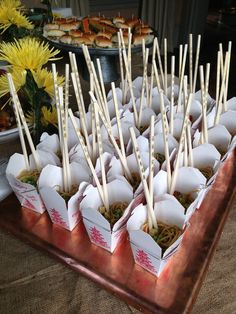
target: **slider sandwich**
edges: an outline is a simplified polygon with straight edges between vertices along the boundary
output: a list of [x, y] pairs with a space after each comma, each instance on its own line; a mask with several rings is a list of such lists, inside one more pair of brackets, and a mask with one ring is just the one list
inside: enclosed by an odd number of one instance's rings
[[142, 40], [144, 39], [146, 44], [150, 43], [151, 42], [152, 42], [154, 36], [149, 34], [134, 34], [133, 37], [133, 45], [136, 46], [142, 45]]
[[44, 26], [44, 31], [46, 32], [50, 30], [52, 30], [59, 29], [59, 25], [54, 23], [49, 23]]
[[110, 20], [106, 18], [101, 18], [99, 22], [110, 26], [114, 26], [114, 25], [111, 20]]
[[111, 48], [112, 46], [112, 41], [109, 39], [103, 36], [96, 36], [95, 41], [96, 46], [103, 48]]
[[70, 44], [72, 43], [72, 36], [68, 35], [62, 35], [64, 36], [60, 37], [60, 39], [59, 39], [61, 43]]
[[113, 17], [113, 22], [114, 24], [119, 23], [125, 23], [125, 18], [120, 16], [115, 16], [117, 17]]
[[82, 37], [83, 36], [83, 32], [81, 30], [75, 29], [73, 29], [69, 31], [69, 35], [73, 36], [74, 38], [78, 37]]
[[60, 26], [60, 30], [69, 32], [70, 31], [76, 29], [76, 24], [72, 23], [67, 23], [65, 24], [61, 24]]
[[128, 19], [127, 18], [126, 23], [130, 28], [134, 28], [139, 22], [140, 21], [136, 18], [130, 18], [132, 19]]
[[118, 22], [117, 24], [116, 22], [116, 27], [123, 30], [123, 29], [127, 29], [128, 31], [129, 25], [126, 23], [122, 23]]
[[136, 33], [143, 34], [151, 34], [153, 32], [152, 28], [148, 27], [141, 27], [136, 29]]
[[138, 22], [135, 27], [135, 31], [139, 29], [140, 28], [145, 27], [149, 27], [149, 24], [145, 23], [140, 20], [138, 20]]
[[72, 44], [77, 46], [81, 46], [83, 44], [90, 46], [93, 45], [93, 41], [88, 38], [89, 37], [83, 36], [81, 37], [72, 37]]
[[[117, 45], [118, 45], [118, 35], [116, 34], [115, 33], [112, 37], [112, 42]], [[124, 34], [123, 32], [123, 34], [124, 44], [127, 45], [128, 45], [129, 38], [127, 33]]]
[[105, 37], [109, 39], [111, 39], [112, 35], [112, 33], [108, 31], [104, 31], [106, 30], [102, 31], [99, 31], [97, 34], [97, 36], [101, 36]]
[[83, 34], [83, 37], [85, 37], [91, 41], [92, 42], [94, 42], [95, 38], [96, 38], [97, 34], [91, 31], [89, 32], [87, 32]]
[[47, 32], [47, 38], [53, 41], [55, 41], [59, 42], [60, 37], [62, 37], [62, 36], [67, 34], [63, 31], [58, 29], [53, 29], [48, 31]]

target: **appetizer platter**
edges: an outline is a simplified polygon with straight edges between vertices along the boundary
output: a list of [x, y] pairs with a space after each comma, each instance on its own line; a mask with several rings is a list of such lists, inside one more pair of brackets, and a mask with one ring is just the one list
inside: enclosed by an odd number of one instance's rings
[[[210, 64], [198, 66], [201, 36], [198, 36], [196, 55], [193, 59], [193, 34], [189, 35], [189, 44], [180, 47], [179, 70], [175, 74], [175, 56], [171, 56], [171, 72], [168, 81], [167, 68], [167, 39], [164, 40], [164, 62], [162, 63], [157, 37], [153, 42], [153, 52], [149, 77], [148, 72], [149, 49], [142, 40], [143, 64], [143, 75], [132, 79], [131, 35], [126, 47], [121, 29], [117, 34], [121, 82], [119, 87], [111, 81], [111, 89], [106, 95], [101, 62], [97, 58], [98, 75], [86, 44], [81, 47], [89, 73], [90, 85], [90, 103], [86, 111], [75, 53], [69, 52], [70, 65], [65, 65], [65, 86], [58, 86], [56, 64], [52, 64], [55, 100], [58, 122], [58, 134], [43, 134], [38, 145], [34, 146], [11, 74], [7, 75], [22, 147], [23, 154], [12, 154], [6, 170], [7, 178], [21, 206], [16, 206], [16, 199], [12, 196], [1, 203], [1, 226], [42, 249], [137, 307], [153, 312], [171, 313], [188, 311], [193, 304], [227, 216], [235, 188], [236, 98], [227, 99], [231, 49], [231, 41], [224, 55], [222, 45], [219, 46], [217, 68], [215, 100], [209, 94]], [[70, 77], [72, 82], [79, 111], [73, 113], [69, 106], [69, 91]], [[27, 152], [25, 139], [21, 128], [24, 129], [31, 153]], [[186, 75], [187, 54], [190, 72]], [[201, 90], [196, 91], [198, 76]], [[11, 213], [9, 206], [14, 208]]]
[[67, 51], [77, 52], [81, 51], [81, 47], [83, 44], [88, 46], [91, 54], [105, 54], [103, 53], [112, 54], [117, 53], [118, 43], [118, 39], [117, 32], [122, 28], [124, 44], [128, 46], [129, 29], [132, 37], [131, 45], [134, 52], [140, 50], [143, 39], [146, 45], [150, 45], [153, 41], [154, 37], [154, 30], [148, 25], [137, 18], [125, 19], [123, 17], [119, 16], [112, 18], [107, 18], [99, 16], [95, 17], [84, 17], [83, 19], [71, 18], [60, 18], [54, 19], [53, 23], [47, 24], [44, 27], [43, 36], [57, 47]]
[[83, 56], [82, 45], [87, 45], [89, 50], [90, 55], [94, 62], [96, 70], [98, 71], [96, 64], [96, 58], [99, 58], [103, 69], [103, 79], [105, 83], [115, 81], [120, 77], [117, 70], [118, 56], [119, 52], [118, 31], [121, 30], [123, 35], [122, 38], [124, 44], [128, 49], [128, 43], [130, 43], [132, 53], [141, 52], [143, 40], [147, 47], [151, 47], [153, 42], [154, 36], [157, 36], [157, 32], [148, 25], [135, 17], [128, 19], [118, 16], [111, 18], [107, 18], [100, 16], [96, 16], [94, 17], [85, 17], [81, 19], [77, 19], [76, 17], [66, 18], [61, 18], [55, 19], [52, 23], [44, 25], [43, 39], [50, 43], [51, 46], [66, 52], [72, 52], [76, 54], [82, 76], [85, 80], [89, 81], [89, 74]]

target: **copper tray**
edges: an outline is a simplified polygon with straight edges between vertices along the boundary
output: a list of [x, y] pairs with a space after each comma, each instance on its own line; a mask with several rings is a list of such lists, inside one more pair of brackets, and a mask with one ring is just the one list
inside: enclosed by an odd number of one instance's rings
[[201, 207], [191, 218], [191, 226], [187, 231], [182, 243], [177, 252], [171, 259], [158, 279], [134, 263], [127, 237], [113, 255], [102, 249], [90, 243], [82, 222], [71, 233], [51, 223], [46, 213], [40, 216], [31, 211], [20, 207], [16, 198], [12, 195], [0, 203], [0, 227], [10, 232], [20, 239], [45, 252], [64, 263], [69, 267], [94, 281], [126, 302], [143, 311], [154, 313], [189, 313], [194, 303], [223, 228], [233, 199], [236, 181], [236, 149], [234, 151], [220, 169], [219, 174], [212, 188], [208, 193]]

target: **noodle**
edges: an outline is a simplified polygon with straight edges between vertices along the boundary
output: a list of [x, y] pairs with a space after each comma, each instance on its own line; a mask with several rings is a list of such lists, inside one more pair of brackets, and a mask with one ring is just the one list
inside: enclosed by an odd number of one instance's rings
[[133, 172], [131, 174], [132, 178], [132, 182], [130, 181], [129, 181], [133, 188], [133, 191], [135, 191], [138, 187], [140, 184], [141, 180], [140, 176], [137, 172]]
[[101, 214], [110, 222], [111, 226], [113, 226], [122, 216], [124, 212], [128, 205], [128, 203], [126, 202], [116, 202], [112, 204], [111, 204], [109, 208], [109, 213], [106, 209], [105, 206], [100, 206], [98, 209]]
[[162, 164], [165, 160], [165, 156], [162, 154], [158, 153], [154, 153], [155, 160], [156, 158], [160, 164], [161, 166]]
[[202, 174], [206, 177], [207, 181], [212, 177], [214, 173], [212, 167], [208, 167], [200, 169], [199, 169]]
[[175, 196], [175, 197], [185, 209], [185, 214], [186, 212], [186, 211], [191, 204], [194, 200], [190, 193], [186, 194], [183, 194], [177, 191], [175, 191], [173, 195]]
[[68, 192], [61, 191], [59, 190], [58, 192], [60, 195], [66, 202], [67, 203], [72, 196], [78, 191], [78, 185], [73, 185], [70, 191]]
[[172, 245], [179, 237], [182, 233], [181, 229], [174, 225], [170, 226], [165, 224], [161, 222], [158, 223], [158, 229], [152, 228], [150, 231], [146, 222], [142, 227], [142, 230], [145, 232], [150, 234], [150, 235], [164, 251]]
[[150, 126], [148, 125], [144, 125], [146, 126], [141, 126], [140, 125], [139, 130], [141, 134]]
[[30, 171], [25, 170], [17, 177], [21, 182], [33, 185], [35, 187], [37, 187], [37, 182], [40, 172], [38, 170], [34, 170]]

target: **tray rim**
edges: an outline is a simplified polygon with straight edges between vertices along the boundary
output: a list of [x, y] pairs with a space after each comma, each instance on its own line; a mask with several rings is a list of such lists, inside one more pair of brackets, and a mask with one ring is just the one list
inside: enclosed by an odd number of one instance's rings
[[[48, 251], [48, 243], [40, 238], [36, 236], [29, 232], [22, 233], [22, 228], [15, 228], [11, 221], [7, 223], [0, 218], [0, 228], [9, 232], [28, 244], [41, 250], [48, 255], [58, 260], [70, 268], [99, 284], [105, 289], [119, 297], [123, 300], [139, 309], [141, 308], [148, 312], [155, 313], [173, 313], [173, 308], [165, 309], [158, 304], [141, 297], [140, 295], [134, 294], [129, 287], [124, 288], [120, 283], [114, 286], [114, 280], [111, 278], [104, 278], [104, 274], [98, 273], [91, 267], [82, 263], [78, 265], [73, 262], [74, 258], [65, 253], [64, 251], [57, 247], [52, 247]], [[221, 201], [216, 208], [224, 208], [221, 218], [212, 237], [209, 250], [205, 255], [205, 259], [200, 268], [198, 268], [199, 272], [199, 275], [192, 286], [193, 292], [187, 299], [185, 304], [184, 313], [189, 313], [191, 310], [195, 301], [210, 262], [213, 256], [214, 252], [230, 210], [232, 202], [235, 197], [236, 169], [234, 167], [229, 180], [229, 185], [224, 195], [220, 199]], [[236, 160], [236, 149], [232, 153], [231, 163]], [[221, 176], [226, 176], [227, 170], [224, 174], [221, 168]], [[213, 189], [208, 191], [208, 196], [213, 193]], [[6, 200], [13, 197], [11, 194]], [[203, 202], [203, 208], [207, 204]], [[224, 203], [225, 199], [227, 200], [227, 204]], [[2, 216], [1, 209], [0, 211], [0, 217]], [[220, 191], [219, 187], [216, 191]], [[178, 301], [176, 304], [178, 309]], [[0, 204], [5, 202], [3, 200]], [[183, 313], [177, 311], [176, 313]], [[223, 165], [227, 163], [227, 160]]]

